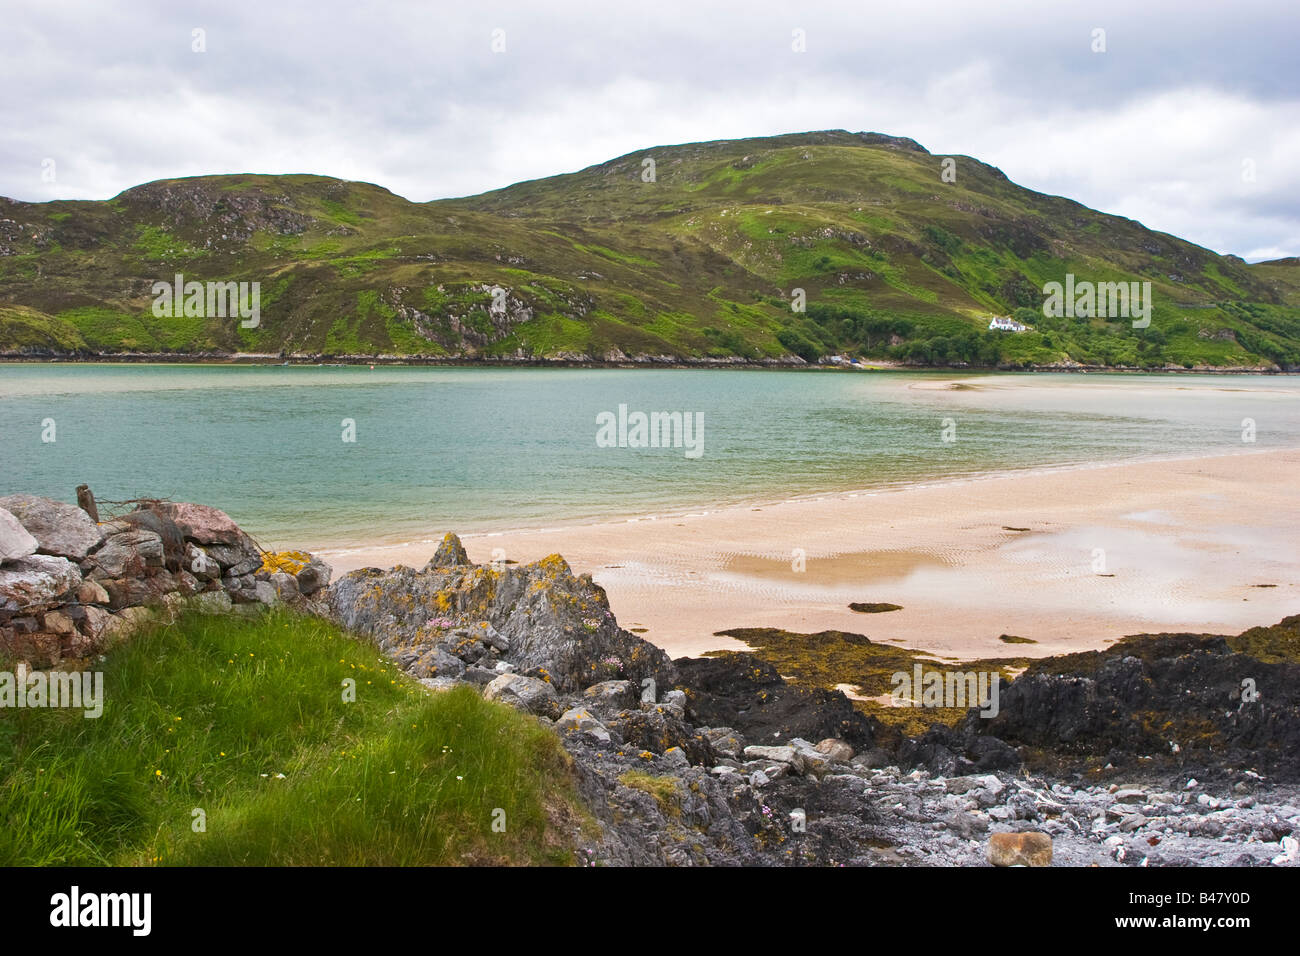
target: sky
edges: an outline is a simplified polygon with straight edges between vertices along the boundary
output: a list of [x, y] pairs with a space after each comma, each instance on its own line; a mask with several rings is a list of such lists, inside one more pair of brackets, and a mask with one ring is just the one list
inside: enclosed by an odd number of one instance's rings
[[824, 129], [874, 131], [913, 138], [938, 155], [974, 155], [1021, 183], [1251, 261], [1300, 255], [1300, 4], [1293, 0], [1149, 0], [930, 2], [713, 0], [634, 2], [408, 2], [108, 0], [0, 1], [0, 195], [27, 201], [110, 198], [126, 188], [159, 178], [220, 173], [314, 173], [376, 183], [414, 201], [466, 195], [526, 180], [575, 170], [657, 145]]

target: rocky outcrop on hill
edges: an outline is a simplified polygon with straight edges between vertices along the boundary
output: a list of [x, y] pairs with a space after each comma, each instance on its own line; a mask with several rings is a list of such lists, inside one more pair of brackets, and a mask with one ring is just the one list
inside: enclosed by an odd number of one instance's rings
[[135, 511], [98, 523], [79, 507], [35, 495], [17, 494], [0, 498], [0, 658], [24, 661], [39, 668], [96, 655], [154, 606], [177, 608], [188, 601], [211, 611], [230, 610], [234, 605], [308, 603], [329, 582], [329, 566], [307, 554], [267, 555], [222, 511], [203, 505], [144, 500]]

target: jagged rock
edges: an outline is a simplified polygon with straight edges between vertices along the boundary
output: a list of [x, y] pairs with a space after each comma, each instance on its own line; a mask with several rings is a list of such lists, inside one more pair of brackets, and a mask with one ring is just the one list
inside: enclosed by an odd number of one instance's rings
[[1006, 833], [991, 833], [987, 850], [988, 860], [992, 865], [1000, 867], [1018, 866], [1043, 867], [1052, 865], [1053, 845], [1050, 835], [1038, 832]]
[[405, 650], [429, 642], [431, 630], [467, 630], [477, 639], [481, 639], [520, 671], [544, 674], [560, 693], [578, 694], [604, 670], [607, 659], [618, 658], [624, 675], [638, 686], [643, 678], [652, 678], [661, 686], [672, 686], [677, 673], [665, 654], [653, 645], [619, 628], [609, 611], [607, 597], [587, 576], [574, 576], [562, 558], [552, 556], [529, 565], [509, 565], [500, 570], [486, 566], [414, 569], [401, 566], [387, 571], [364, 569], [346, 574], [330, 586], [325, 596], [332, 615], [347, 629], [373, 637], [382, 651], [400, 660]]
[[15, 494], [0, 498], [0, 508], [9, 511], [38, 543], [40, 553], [82, 561], [102, 540], [102, 534], [93, 520], [79, 507], [39, 496], [24, 494]]
[[449, 532], [444, 537], [430, 560], [426, 566], [426, 570], [431, 570], [461, 567], [471, 565], [466, 551], [458, 536]]
[[13, 514], [4, 508], [0, 508], [0, 563], [34, 554], [38, 548], [37, 539], [28, 532]]
[[0, 611], [18, 612], [28, 609], [44, 608], [56, 604], [81, 584], [82, 578], [76, 565], [62, 557], [33, 554], [6, 562], [4, 567], [0, 567]]
[[554, 718], [562, 714], [555, 688], [545, 681], [518, 674], [503, 674], [488, 684], [483, 693], [484, 699], [500, 701], [534, 714]]

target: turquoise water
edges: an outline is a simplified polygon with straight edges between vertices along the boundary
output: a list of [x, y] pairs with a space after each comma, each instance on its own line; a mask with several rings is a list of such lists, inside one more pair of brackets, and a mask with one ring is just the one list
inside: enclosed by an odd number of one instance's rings
[[[1014, 469], [1300, 446], [1300, 378], [1278, 376], [1036, 375], [698, 370], [541, 370], [511, 369], [30, 364], [0, 366], [0, 494], [25, 491], [72, 501], [76, 485], [87, 482], [101, 500], [150, 496], [211, 503], [224, 509], [268, 546], [318, 547], [411, 540], [448, 528], [466, 532], [563, 524], [597, 517], [668, 512]], [[627, 410], [703, 413], [701, 457], [688, 458], [684, 448], [597, 447], [597, 415]], [[1242, 420], [1255, 421], [1256, 442], [1242, 442]], [[356, 442], [343, 442], [344, 418], [355, 421]], [[942, 441], [944, 418], [955, 425], [955, 442]], [[41, 440], [46, 420], [54, 422], [54, 442]]]

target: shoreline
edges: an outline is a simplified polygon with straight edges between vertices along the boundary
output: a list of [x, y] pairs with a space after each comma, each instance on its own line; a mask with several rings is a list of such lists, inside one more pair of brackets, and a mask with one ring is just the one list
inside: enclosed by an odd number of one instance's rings
[[169, 365], [303, 367], [345, 367], [356, 366], [480, 368], [679, 369], [760, 370], [844, 372], [931, 372], [980, 374], [1007, 373], [1077, 373], [1233, 375], [1300, 375], [1300, 369], [1256, 366], [1173, 366], [1149, 367], [1060, 364], [1015, 366], [933, 365], [906, 364], [887, 359], [862, 359], [860, 364], [818, 363], [772, 359], [755, 361], [732, 357], [723, 358], [651, 356], [613, 360], [554, 358], [470, 358], [398, 356], [287, 356], [276, 353], [97, 353], [89, 355], [57, 354], [31, 355], [0, 352], [0, 364]]
[[1300, 445], [1293, 448], [1242, 450], [1209, 455], [1203, 454], [1152, 456], [1100, 462], [1077, 462], [992, 470], [951, 477], [905, 479], [880, 485], [823, 490], [783, 496], [757, 497], [733, 501], [709, 501], [667, 510], [580, 516], [542, 524], [467, 530], [457, 527], [437, 529], [422, 537], [401, 536], [403, 540], [389, 540], [382, 537], [359, 545], [342, 545], [319, 541], [309, 542], [307, 549], [315, 553], [345, 557], [359, 554], [378, 555], [383, 552], [427, 547], [431, 555], [448, 530], [467, 542], [478, 539], [578, 532], [610, 526], [705, 517], [729, 511], [749, 511], [774, 508], [781, 505], [875, 496], [905, 491], [938, 488], [957, 488], [976, 483], [1100, 470], [1135, 465], [1188, 462], [1210, 459], [1246, 457], [1292, 451], [1300, 453]]
[[[747, 646], [714, 632], [741, 627], [772, 627], [805, 633], [839, 629], [948, 659], [1035, 657], [1097, 649], [1128, 634], [1150, 631], [1225, 632], [1272, 623], [1300, 609], [1300, 557], [1289, 533], [1300, 521], [1300, 448], [1116, 463], [1063, 466], [807, 497], [561, 527], [464, 533], [461, 538], [475, 563], [502, 557], [525, 564], [556, 552], [604, 587], [621, 626], [635, 630], [676, 657]], [[316, 551], [341, 574], [359, 567], [422, 566], [432, 554], [437, 540]], [[896, 602], [903, 610], [876, 615], [849, 611], [849, 602]], [[999, 640], [1004, 633], [1038, 642], [1010, 645]]]

